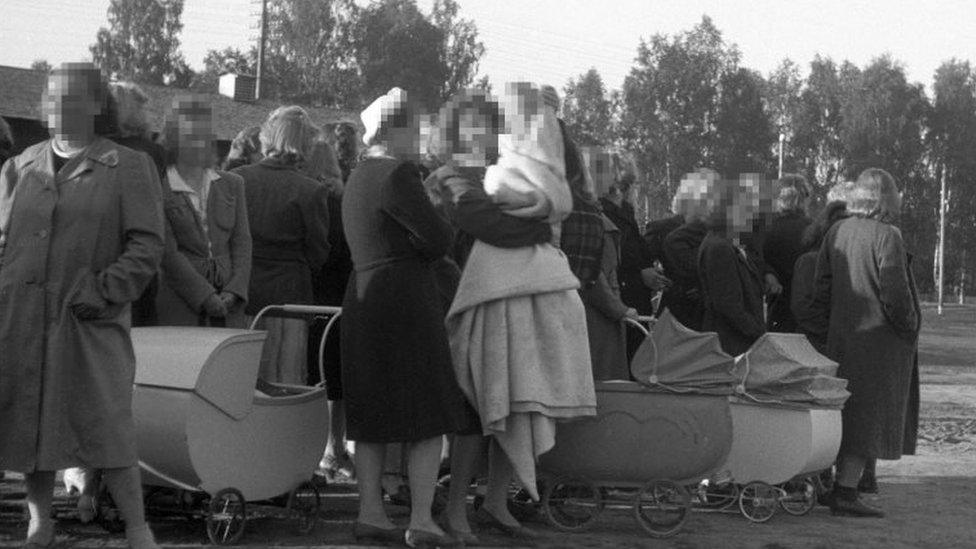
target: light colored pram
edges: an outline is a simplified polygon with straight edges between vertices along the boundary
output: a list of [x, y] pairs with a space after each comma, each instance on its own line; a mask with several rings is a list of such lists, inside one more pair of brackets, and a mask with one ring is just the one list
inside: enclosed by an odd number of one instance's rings
[[[329, 427], [329, 412], [325, 388], [274, 384], [263, 385], [264, 391], [256, 388], [265, 332], [251, 330], [185, 327], [133, 328], [132, 333], [136, 364], [133, 410], [143, 480], [149, 511], [180, 512], [205, 518], [209, 539], [216, 544], [232, 544], [242, 535], [247, 518], [246, 502], [270, 500], [285, 506], [296, 519], [299, 532], [308, 533], [314, 528], [319, 511], [319, 492], [311, 479], [325, 448]], [[284, 305], [265, 308], [255, 319], [274, 309], [290, 314], [338, 314], [337, 308]]]

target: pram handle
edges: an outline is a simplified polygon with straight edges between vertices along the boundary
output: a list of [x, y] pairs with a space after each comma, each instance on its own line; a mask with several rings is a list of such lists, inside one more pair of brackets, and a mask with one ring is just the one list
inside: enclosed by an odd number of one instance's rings
[[636, 328], [642, 332], [644, 336], [650, 335], [649, 334], [657, 320], [655, 317], [651, 316], [641, 315], [635, 319], [627, 317], [623, 319], [625, 323], [630, 325]]
[[263, 307], [253, 318], [249, 328], [255, 330], [258, 322], [265, 314], [271, 311], [278, 311], [291, 314], [310, 315], [328, 315], [331, 317], [328, 322], [319, 343], [318, 356], [318, 366], [320, 377], [320, 381], [316, 386], [320, 387], [325, 385], [324, 360], [325, 344], [330, 333], [335, 323], [341, 315], [342, 311], [342, 307], [329, 306], [292, 304], [274, 304]]

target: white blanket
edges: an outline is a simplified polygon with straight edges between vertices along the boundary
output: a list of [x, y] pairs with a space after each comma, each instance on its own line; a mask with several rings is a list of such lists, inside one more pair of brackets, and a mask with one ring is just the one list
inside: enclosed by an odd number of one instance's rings
[[532, 496], [538, 498], [535, 479], [535, 459], [555, 445], [555, 420], [596, 415], [596, 401], [583, 305], [576, 291], [579, 285], [561, 251], [548, 244], [515, 249], [502, 249], [477, 241], [472, 249], [453, 304], [446, 321], [458, 383], [480, 415], [485, 434], [493, 435], [513, 463], [517, 477]]

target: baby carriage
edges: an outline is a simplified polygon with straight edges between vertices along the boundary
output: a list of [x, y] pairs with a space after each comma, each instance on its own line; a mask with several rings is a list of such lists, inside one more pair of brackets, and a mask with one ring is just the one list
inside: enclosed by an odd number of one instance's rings
[[845, 381], [834, 377], [838, 365], [816, 352], [803, 335], [796, 334], [766, 333], [745, 353], [736, 359], [739, 382], [731, 402], [733, 429], [733, 443], [726, 462], [720, 469], [719, 476], [700, 486], [700, 500], [708, 507], [726, 509], [737, 503], [742, 514], [753, 522], [765, 522], [774, 516], [778, 507], [793, 515], [805, 515], [815, 506], [820, 484], [818, 474], [834, 462], [841, 440], [841, 408], [848, 395]]
[[[325, 388], [265, 383], [256, 389], [265, 333], [252, 330], [186, 327], [133, 328], [132, 337], [136, 358], [133, 410], [147, 510], [152, 513], [178, 514], [205, 519], [208, 538], [216, 545], [232, 544], [240, 538], [246, 526], [248, 502], [265, 501], [284, 508], [296, 519], [298, 532], [307, 533], [314, 528], [319, 512], [320, 494], [312, 478], [324, 450], [330, 424]], [[331, 314], [333, 307], [269, 306], [258, 317], [275, 308], [289, 314]]]
[[[597, 382], [597, 418], [558, 425], [555, 448], [540, 457], [540, 467], [546, 480], [542, 498], [542, 510], [548, 522], [559, 529], [573, 531], [585, 528], [607, 507], [630, 506], [639, 525], [653, 537], [669, 537], [680, 531], [691, 508], [691, 495], [685, 486], [694, 486], [715, 473], [725, 463], [733, 441], [733, 428], [728, 391], [710, 389], [668, 390], [661, 386], [624, 381]], [[659, 380], [669, 381], [668, 374]]]

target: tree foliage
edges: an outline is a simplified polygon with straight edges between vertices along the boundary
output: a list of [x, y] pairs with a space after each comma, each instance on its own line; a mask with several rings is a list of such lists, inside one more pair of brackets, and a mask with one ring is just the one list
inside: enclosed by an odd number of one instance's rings
[[485, 51], [484, 45], [478, 38], [477, 26], [472, 20], [460, 18], [458, 5], [455, 0], [436, 0], [431, 11], [430, 20], [442, 33], [442, 59], [447, 69], [447, 77], [441, 88], [441, 100], [444, 101], [461, 89], [471, 85], [478, 71], [479, 62]]
[[562, 103], [562, 117], [575, 141], [580, 145], [601, 146], [611, 146], [613, 139], [613, 118], [612, 105], [601, 77], [595, 68], [591, 68], [586, 73], [571, 81], [564, 87], [564, 97]]
[[180, 43], [178, 35], [182, 29], [181, 17], [183, 8], [183, 0], [111, 0], [107, 12], [109, 28], [101, 27], [97, 33], [95, 43], [89, 47], [95, 63], [116, 78], [159, 85], [166, 84], [188, 86], [192, 73], [179, 50]]
[[195, 73], [190, 88], [196, 91], [212, 92], [217, 89], [219, 78], [222, 74], [230, 72], [253, 75], [256, 69], [256, 61], [257, 55], [256, 48], [251, 48], [247, 53], [235, 48], [228, 47], [222, 50], [209, 50], [204, 59], [204, 70]]
[[268, 6], [268, 24], [265, 55], [264, 75], [269, 85], [265, 89], [269, 94], [288, 101], [343, 106], [359, 106], [359, 76], [356, 65], [355, 45], [356, 41], [356, 26], [361, 10], [353, 0], [270, 0]]

